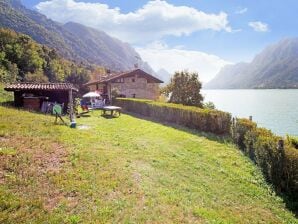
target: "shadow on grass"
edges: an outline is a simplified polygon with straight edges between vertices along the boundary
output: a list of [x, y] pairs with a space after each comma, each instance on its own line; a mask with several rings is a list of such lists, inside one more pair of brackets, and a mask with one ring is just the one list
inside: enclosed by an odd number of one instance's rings
[[292, 195], [283, 194], [279, 194], [277, 192], [277, 195], [279, 195], [284, 201], [287, 209], [293, 212], [294, 216], [298, 219], [298, 204], [297, 197], [295, 200]]
[[110, 119], [119, 118], [119, 116], [112, 115], [108, 114], [103, 114], [100, 116], [106, 119]]
[[84, 117], [90, 117], [92, 116], [88, 113], [80, 113], [78, 117], [77, 115], [77, 118]]
[[209, 140], [215, 141], [221, 143], [233, 143], [231, 138], [229, 136], [225, 135], [218, 135], [211, 133], [199, 131], [198, 130], [189, 128], [182, 125], [177, 124], [168, 122], [164, 122], [157, 119], [145, 116], [130, 112], [125, 112], [125, 114], [144, 120], [150, 121], [156, 123], [182, 131], [201, 137], [204, 137], [208, 139]]
[[8, 108], [15, 109], [21, 111], [27, 112], [38, 115], [50, 116], [54, 119], [53, 120], [52, 124], [55, 125], [60, 125], [69, 126], [69, 122], [70, 122], [67, 115], [65, 114], [64, 114], [61, 116], [62, 120], [58, 117], [56, 121], [56, 116], [50, 113], [46, 113], [39, 111], [32, 110], [23, 108], [24, 107], [15, 107], [14, 102], [12, 101], [7, 101], [5, 102], [0, 102], [0, 106]]
[[[130, 112], [125, 112], [125, 114], [144, 120], [150, 121], [156, 123], [182, 131], [186, 132], [193, 135], [200, 137], [204, 137], [209, 140], [224, 144], [231, 144], [235, 146], [238, 150], [242, 152], [243, 156], [247, 157], [241, 149], [236, 145], [234, 143], [231, 137], [227, 135], [218, 135], [211, 133], [203, 132], [183, 126], [178, 124], [166, 122], [161, 121], [157, 119], [145, 116]], [[270, 182], [266, 182], [271, 186], [272, 186], [272, 190], [280, 197], [282, 198], [285, 204], [286, 208], [292, 212], [297, 219], [298, 217], [298, 204], [297, 200], [290, 195], [289, 195], [285, 193], [280, 193], [276, 191]], [[251, 160], [252, 163], [259, 169], [261, 169], [255, 163]]]
[[7, 107], [14, 107], [14, 101], [5, 101], [1, 102], [0, 100], [0, 106]]

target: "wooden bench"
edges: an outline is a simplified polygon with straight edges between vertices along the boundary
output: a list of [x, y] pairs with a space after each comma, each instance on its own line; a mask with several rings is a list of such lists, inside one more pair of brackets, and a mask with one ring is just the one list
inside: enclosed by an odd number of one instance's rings
[[121, 114], [122, 107], [121, 109], [121, 107], [113, 106], [106, 106], [101, 109], [102, 110], [102, 114], [105, 115], [106, 115], [106, 112], [109, 111], [112, 113], [109, 115], [113, 116], [114, 114], [116, 115], [117, 113], [119, 117]]

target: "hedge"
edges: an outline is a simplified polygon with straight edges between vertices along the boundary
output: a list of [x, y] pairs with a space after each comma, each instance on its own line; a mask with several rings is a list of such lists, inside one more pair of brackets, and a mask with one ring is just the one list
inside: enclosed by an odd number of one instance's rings
[[275, 135], [270, 131], [264, 128], [258, 128], [257, 124], [247, 119], [237, 119], [232, 125], [231, 131], [234, 141], [245, 154], [260, 167], [267, 181], [272, 184], [277, 192], [288, 196], [288, 200], [290, 201], [290, 205], [296, 212], [298, 209], [298, 151], [296, 148], [296, 141], [290, 138], [284, 139], [281, 137]]
[[167, 103], [163, 103], [147, 100], [124, 98], [117, 98], [115, 104], [122, 107], [126, 111], [135, 113], [154, 118], [164, 122], [168, 122], [175, 123], [202, 131], [218, 134], [223, 134], [230, 135], [234, 141], [243, 152], [246, 155], [261, 169], [267, 181], [272, 184], [276, 191], [287, 196], [289, 205], [294, 211], [298, 212], [298, 139], [288, 137], [285, 139], [275, 135], [270, 131], [264, 128], [259, 128], [256, 123], [246, 119], [235, 119], [231, 120], [231, 114], [217, 110], [203, 109], [195, 107]]
[[231, 120], [231, 115], [228, 113], [216, 110], [206, 109], [202, 109], [197, 107], [180, 105], [178, 104], [164, 103], [148, 100], [135, 99], [127, 98], [118, 98], [114, 100], [114, 104], [121, 107], [126, 111], [136, 113], [145, 116], [153, 118], [163, 122], [168, 122], [177, 124], [194, 129], [201, 131], [208, 132], [216, 134], [229, 134], [230, 130]]

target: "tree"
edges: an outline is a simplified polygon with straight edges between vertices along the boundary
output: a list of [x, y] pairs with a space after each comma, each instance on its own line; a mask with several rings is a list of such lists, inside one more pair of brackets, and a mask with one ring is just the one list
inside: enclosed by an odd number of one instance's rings
[[31, 73], [29, 72], [25, 74], [24, 80], [25, 82], [40, 83], [47, 83], [49, 81], [47, 76], [44, 75], [42, 70], [38, 70], [34, 73]]
[[86, 86], [82, 85], [90, 80], [91, 73], [94, 73], [93, 77], [100, 72], [103, 68], [95, 65], [72, 62], [59, 56], [56, 51], [38, 43], [33, 40], [28, 36], [14, 32], [12, 30], [0, 28], [0, 83], [2, 82], [6, 83], [18, 81], [37, 82], [70, 82], [76, 85], [82, 91], [88, 91]]
[[162, 92], [168, 96], [170, 96], [169, 102], [172, 103], [187, 105], [192, 106], [202, 107], [203, 96], [200, 94], [200, 90], [202, 86], [201, 82], [200, 82], [198, 77], [198, 73], [195, 72], [191, 73], [186, 70], [179, 72], [175, 72], [174, 76], [171, 79], [170, 83], [164, 88]]
[[114, 88], [111, 90], [111, 95], [113, 100], [114, 99], [120, 95], [120, 92], [118, 88]]

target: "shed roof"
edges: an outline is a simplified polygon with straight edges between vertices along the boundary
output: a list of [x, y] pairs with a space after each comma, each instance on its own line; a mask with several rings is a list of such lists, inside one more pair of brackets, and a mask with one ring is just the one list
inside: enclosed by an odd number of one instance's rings
[[152, 75], [151, 75], [140, 69], [133, 69], [135, 70], [119, 73], [110, 74], [109, 76], [104, 77], [99, 80], [89, 82], [84, 85], [88, 85], [104, 83], [111, 82], [117, 79], [122, 78], [123, 78], [135, 75], [139, 75], [144, 77], [151, 81], [151, 82], [156, 83], [162, 83], [164, 82], [157, 78]]
[[64, 91], [73, 90], [77, 92], [78, 92], [78, 89], [73, 86], [73, 84], [69, 83], [15, 83], [13, 84], [7, 84], [4, 89], [7, 91], [26, 90], [36, 90], [55, 91]]

